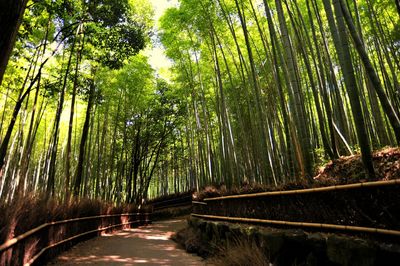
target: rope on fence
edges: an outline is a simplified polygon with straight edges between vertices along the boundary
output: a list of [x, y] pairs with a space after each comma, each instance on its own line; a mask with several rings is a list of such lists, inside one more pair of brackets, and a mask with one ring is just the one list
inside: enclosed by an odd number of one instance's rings
[[207, 205], [207, 203], [206, 202], [196, 201], [192, 201], [192, 204]]

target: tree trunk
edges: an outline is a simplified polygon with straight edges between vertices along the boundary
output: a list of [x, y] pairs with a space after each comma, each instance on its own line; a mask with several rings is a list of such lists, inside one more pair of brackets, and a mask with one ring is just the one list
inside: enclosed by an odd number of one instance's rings
[[74, 196], [79, 196], [82, 180], [83, 169], [85, 157], [85, 153], [86, 143], [88, 135], [90, 123], [91, 110], [92, 108], [95, 96], [95, 86], [94, 81], [92, 81], [89, 86], [90, 86], [89, 91], [89, 97], [87, 107], [84, 124], [83, 126], [81, 138], [77, 169], [75, 173], [74, 194]]
[[[71, 147], [73, 127], [74, 112], [76, 99], [76, 95], [78, 83], [78, 74], [81, 57], [82, 52], [84, 48], [84, 37], [83, 35], [81, 47], [77, 50], [76, 55], [76, 60], [74, 78], [72, 90], [72, 94], [70, 111], [70, 115], [68, 127], [67, 145], [66, 150], [65, 173], [65, 197], [66, 203], [69, 199], [70, 195], [70, 190], [71, 168], [71, 157], [72, 147]], [[75, 37], [74, 43], [75, 42], [78, 37], [79, 32], [81, 27], [78, 27]]]
[[256, 105], [256, 112], [258, 124], [258, 141], [262, 145], [259, 148], [258, 156], [257, 156], [260, 160], [261, 165], [259, 166], [263, 169], [260, 169], [261, 178], [267, 183], [271, 183], [271, 180], [267, 179], [272, 171], [268, 166], [267, 142], [266, 144], [267, 137], [265, 131], [265, 119], [263, 113], [263, 109], [261, 101], [261, 94], [259, 86], [257, 79], [257, 72], [256, 72], [254, 59], [250, 42], [249, 32], [248, 31], [244, 12], [240, 6], [238, 0], [235, 1], [236, 8], [239, 16], [240, 22], [244, 36], [247, 50], [250, 67], [251, 71], [250, 70], [252, 84], [254, 92]]
[[4, 164], [5, 158], [7, 153], [8, 145], [11, 138], [11, 135], [20, 110], [25, 99], [29, 94], [31, 90], [34, 85], [38, 80], [41, 74], [41, 68], [40, 68], [38, 73], [32, 81], [27, 89], [19, 98], [14, 107], [10, 123], [0, 147], [0, 172]]
[[2, 0], [0, 3], [0, 85], [1, 85], [6, 68], [13, 48], [15, 44], [16, 38], [20, 25], [22, 21], [28, 0]]
[[62, 88], [61, 89], [59, 102], [57, 108], [54, 126], [53, 131], [53, 139], [52, 143], [50, 147], [51, 149], [49, 167], [47, 187], [47, 191], [46, 195], [51, 196], [54, 192], [55, 178], [57, 158], [58, 141], [59, 135], [59, 129], [62, 112], [64, 103], [67, 84], [67, 78], [69, 74], [71, 66], [72, 60], [73, 55], [76, 42], [76, 38], [75, 38], [72, 45], [64, 77], [63, 78]]
[[339, 4], [341, 8], [342, 13], [348, 27], [351, 36], [355, 44], [355, 47], [358, 52], [367, 74], [369, 79], [372, 84], [374, 89], [378, 96], [381, 103], [383, 109], [388, 117], [396, 136], [397, 144], [400, 145], [400, 121], [388, 98], [385, 93], [377, 74], [374, 69], [367, 53], [354, 25], [348, 10], [343, 0], [339, 0]]
[[309, 131], [307, 127], [308, 123], [306, 113], [305, 115], [304, 107], [302, 104], [302, 98], [303, 98], [299, 82], [297, 66], [297, 62], [293, 49], [285, 19], [282, 6], [281, 0], [275, 0], [275, 4], [276, 4], [279, 22], [282, 35], [284, 48], [285, 52], [285, 60], [288, 68], [289, 76], [288, 78], [290, 82], [291, 92], [288, 92], [293, 94], [293, 105], [296, 128], [298, 129], [298, 137], [300, 142], [302, 161], [304, 162], [305, 178], [308, 182], [312, 182], [312, 165], [312, 153], [309, 141], [310, 141]]
[[[331, 33], [337, 32], [337, 38], [336, 47], [337, 51], [341, 53], [339, 57], [339, 61], [342, 68], [344, 79], [349, 97], [354, 121], [356, 128], [356, 132], [362, 155], [362, 159], [368, 178], [372, 180], [375, 176], [370, 146], [368, 140], [367, 132], [366, 132], [364, 119], [360, 102], [356, 79], [354, 73], [354, 69], [351, 57], [342, 11], [339, 0], [333, 0], [334, 2], [336, 19], [338, 27], [336, 31], [336, 25], [330, 23]], [[330, 0], [324, 0], [325, 8], [328, 14], [332, 15]]]

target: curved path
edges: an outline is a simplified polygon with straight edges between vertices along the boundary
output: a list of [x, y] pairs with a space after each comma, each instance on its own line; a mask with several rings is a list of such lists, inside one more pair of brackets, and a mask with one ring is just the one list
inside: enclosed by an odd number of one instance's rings
[[105, 234], [101, 236], [78, 244], [60, 255], [52, 262], [48, 265], [60, 265], [64, 266], [71, 265], [114, 265], [118, 266], [139, 265], [205, 265], [201, 258], [187, 253], [183, 250], [178, 248], [175, 242], [170, 239], [171, 235], [185, 226], [187, 221], [183, 218], [177, 218], [177, 219], [158, 222], [150, 225], [137, 228], [126, 229], [110, 234]]

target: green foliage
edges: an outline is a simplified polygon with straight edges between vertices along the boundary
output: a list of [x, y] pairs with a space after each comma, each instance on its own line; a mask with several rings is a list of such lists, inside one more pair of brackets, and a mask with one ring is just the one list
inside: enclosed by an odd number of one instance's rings
[[[48, 182], [50, 154], [56, 154], [59, 160], [54, 164], [56, 194], [63, 196], [67, 172], [72, 173], [76, 166], [79, 143], [85, 117], [90, 120], [84, 156], [82, 195], [117, 201], [133, 201], [152, 196], [196, 188], [213, 183], [223, 183], [228, 186], [248, 182], [276, 185], [304, 178], [309, 165], [318, 165], [338, 155], [345, 155], [359, 148], [359, 137], [355, 134], [353, 114], [349, 99], [349, 89], [343, 81], [344, 72], [339, 49], [330, 30], [326, 8], [333, 2], [326, 0], [285, 1], [203, 0], [181, 0], [176, 7], [168, 9], [160, 20], [159, 36], [155, 36], [154, 13], [150, 2], [139, 0], [93, 0], [83, 1], [61, 0], [30, 1], [1, 89], [2, 96], [0, 106], [3, 112], [0, 135], [2, 142], [11, 121], [15, 103], [24, 96], [8, 145], [6, 179], [0, 186], [0, 196], [12, 198], [17, 187], [11, 177], [17, 175], [17, 180], [26, 180], [25, 191], [45, 191]], [[400, 104], [399, 91], [399, 61], [400, 19], [393, 1], [345, 1], [368, 56], [388, 99], [398, 113]], [[376, 148], [395, 144], [395, 138], [381, 103], [368, 79], [366, 69], [348, 32], [344, 29], [340, 38], [350, 40], [349, 49], [355, 77], [369, 142]], [[171, 62], [171, 82], [160, 79], [140, 51], [155, 37], [159, 37]], [[64, 148], [72, 120], [71, 156], [67, 156]], [[18, 176], [25, 160], [29, 162], [25, 177]], [[86, 116], [90, 96], [94, 97], [93, 105]], [[53, 124], [58, 118], [60, 122], [59, 129]], [[71, 158], [70, 167], [62, 161]], [[72, 96], [77, 96], [74, 109]], [[62, 113], [57, 114], [58, 105]]]

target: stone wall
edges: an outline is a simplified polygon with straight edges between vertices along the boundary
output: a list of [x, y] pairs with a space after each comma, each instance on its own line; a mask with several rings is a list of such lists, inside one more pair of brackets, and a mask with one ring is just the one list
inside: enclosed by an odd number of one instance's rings
[[368, 240], [339, 234], [311, 232], [307, 232], [299, 229], [279, 229], [259, 226], [210, 221], [192, 217], [188, 219], [188, 227], [186, 231], [182, 231], [177, 234], [176, 239], [179, 242], [190, 252], [195, 252], [203, 256], [212, 255], [217, 252], [216, 250], [225, 247], [229, 248], [231, 244], [233, 246], [238, 239], [245, 239], [250, 241], [260, 248], [269, 259], [273, 265], [399, 265], [400, 261], [400, 243], [399, 239], [386, 243], [379, 241]]

